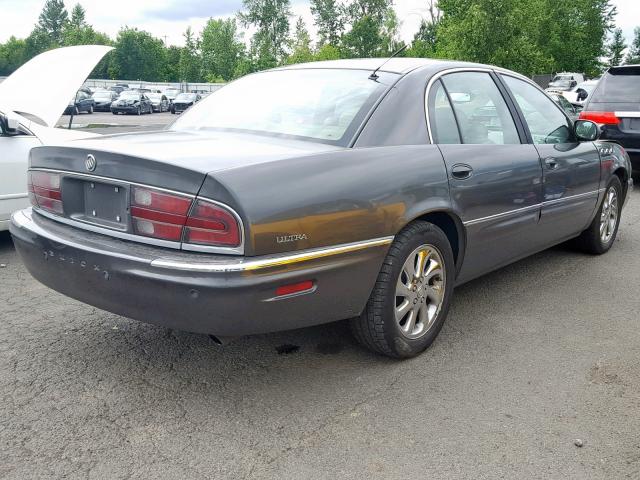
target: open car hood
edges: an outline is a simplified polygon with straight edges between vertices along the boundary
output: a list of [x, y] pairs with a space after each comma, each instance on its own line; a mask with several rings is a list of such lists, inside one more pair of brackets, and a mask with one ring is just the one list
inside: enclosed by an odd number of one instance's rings
[[72, 98], [101, 59], [113, 48], [107, 46], [89, 45], [66, 47], [47, 51], [35, 57], [23, 65], [0, 84], [0, 104], [4, 110], [11, 110], [16, 112], [29, 114], [38, 118], [48, 126], [53, 127]]

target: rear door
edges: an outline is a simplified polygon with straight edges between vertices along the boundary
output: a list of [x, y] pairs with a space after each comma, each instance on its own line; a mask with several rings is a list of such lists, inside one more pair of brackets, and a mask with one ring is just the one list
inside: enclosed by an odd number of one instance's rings
[[467, 233], [467, 249], [459, 281], [465, 281], [516, 259], [536, 250], [539, 245], [537, 231], [542, 193], [542, 172], [537, 152], [533, 145], [527, 144], [521, 127], [514, 119], [503, 91], [490, 71], [476, 70], [449, 73], [432, 83], [428, 95], [429, 125], [434, 144], [438, 144], [447, 166], [452, 203], [462, 217]]
[[600, 184], [600, 157], [594, 142], [578, 142], [573, 131], [573, 123], [554, 102], [537, 87], [519, 78], [501, 73], [502, 79], [511, 93], [527, 128], [529, 138], [533, 143], [539, 154], [543, 172], [543, 201], [540, 224], [549, 244], [574, 236], [584, 230], [590, 222], [598, 199]]

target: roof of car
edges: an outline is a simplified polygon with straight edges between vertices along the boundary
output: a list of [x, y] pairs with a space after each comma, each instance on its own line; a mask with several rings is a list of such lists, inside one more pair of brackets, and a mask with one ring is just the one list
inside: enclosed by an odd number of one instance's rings
[[405, 74], [420, 67], [436, 67], [449, 68], [475, 66], [476, 67], [487, 67], [487, 65], [457, 61], [423, 58], [401, 57], [391, 59], [381, 58], [370, 58], [352, 59], [332, 60], [297, 64], [281, 67], [278, 69], [312, 69], [316, 68], [337, 69], [347, 69], [374, 70], [380, 66], [380, 71], [401, 74]]

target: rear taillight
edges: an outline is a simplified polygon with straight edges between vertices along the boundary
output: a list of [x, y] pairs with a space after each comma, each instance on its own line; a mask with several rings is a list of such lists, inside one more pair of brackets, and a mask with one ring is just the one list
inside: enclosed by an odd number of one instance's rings
[[130, 211], [134, 232], [139, 235], [179, 242], [182, 238], [182, 231], [192, 202], [191, 198], [152, 189], [134, 186], [131, 192], [131, 204]]
[[200, 199], [193, 200], [188, 197], [153, 189], [136, 186], [132, 188], [130, 210], [134, 233], [140, 235], [165, 240], [205, 246], [238, 247], [241, 242], [241, 234], [239, 222], [231, 212], [218, 204]]
[[190, 213], [185, 225], [184, 242], [192, 244], [212, 246], [235, 247], [239, 246], [241, 242], [241, 237], [240, 226], [237, 220], [233, 214], [223, 207], [214, 203], [208, 201], [197, 199]]
[[29, 173], [29, 197], [32, 205], [40, 208], [49, 212], [62, 215], [63, 211], [60, 183], [60, 175], [58, 174], [41, 171], [33, 171]]
[[620, 123], [620, 119], [616, 116], [614, 112], [594, 111], [583, 111], [579, 114], [579, 119], [584, 120], [589, 120], [595, 123], [602, 125], [616, 125]]

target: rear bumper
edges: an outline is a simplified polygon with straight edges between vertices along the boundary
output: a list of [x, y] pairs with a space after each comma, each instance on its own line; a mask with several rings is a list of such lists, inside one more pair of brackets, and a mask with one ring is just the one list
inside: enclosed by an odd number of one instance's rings
[[[363, 310], [391, 241], [387, 238], [349, 245], [288, 255], [251, 258], [189, 253], [136, 244], [58, 224], [27, 209], [14, 213], [10, 227], [15, 246], [30, 273], [43, 284], [66, 295], [102, 309], [145, 322], [182, 330], [226, 336], [235, 336], [305, 327], [356, 316]], [[311, 292], [275, 298], [276, 287], [312, 279], [316, 287]]]

